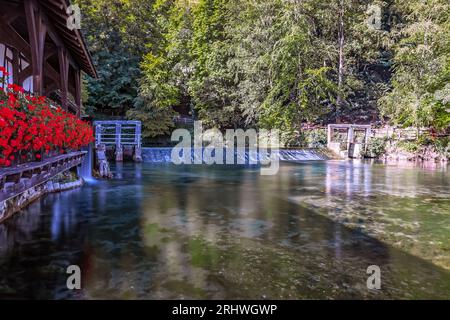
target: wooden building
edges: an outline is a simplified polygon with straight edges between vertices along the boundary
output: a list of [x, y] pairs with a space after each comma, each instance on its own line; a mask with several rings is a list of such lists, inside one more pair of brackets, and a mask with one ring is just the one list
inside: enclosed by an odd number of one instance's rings
[[10, 74], [10, 82], [23, 86], [28, 91], [49, 97], [60, 103], [63, 108], [80, 116], [81, 100], [81, 77], [82, 71], [92, 77], [97, 77], [96, 71], [80, 30], [71, 27], [69, 20], [73, 14], [68, 0], [12, 0], [8, 1], [0, 0], [0, 61]]

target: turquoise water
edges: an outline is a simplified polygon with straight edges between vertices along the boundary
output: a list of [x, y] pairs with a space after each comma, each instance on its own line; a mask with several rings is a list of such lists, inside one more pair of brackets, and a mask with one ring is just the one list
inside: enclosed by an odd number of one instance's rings
[[[285, 299], [322, 298], [331, 299], [450, 298], [449, 248], [450, 244], [450, 174], [446, 167], [428, 169], [348, 162], [329, 161], [284, 164], [276, 176], [261, 176], [258, 167], [230, 166], [181, 166], [150, 164], [129, 164], [113, 167], [115, 178], [110, 181], [97, 181], [77, 190], [47, 196], [0, 226], [0, 298], [81, 299], [178, 299]], [[82, 290], [71, 291], [66, 288], [66, 267], [74, 264], [80, 266], [82, 273]], [[381, 290], [368, 290], [366, 268], [371, 265], [381, 266]]]

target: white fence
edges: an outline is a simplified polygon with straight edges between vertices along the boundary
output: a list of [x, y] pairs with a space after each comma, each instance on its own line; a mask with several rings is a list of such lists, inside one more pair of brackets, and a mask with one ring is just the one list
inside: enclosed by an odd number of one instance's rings
[[107, 145], [124, 146], [129, 145], [141, 147], [141, 134], [142, 126], [140, 121], [96, 121], [94, 122], [96, 141], [96, 145], [101, 145], [99, 144]]

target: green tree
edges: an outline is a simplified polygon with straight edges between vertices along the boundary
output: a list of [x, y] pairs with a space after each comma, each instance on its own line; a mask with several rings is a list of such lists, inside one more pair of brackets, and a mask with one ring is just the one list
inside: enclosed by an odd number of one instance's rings
[[230, 37], [226, 30], [227, 25], [233, 23], [232, 10], [236, 2], [223, 0], [201, 0], [194, 8], [193, 35], [190, 47], [192, 58], [192, 76], [189, 82], [189, 92], [192, 96], [193, 102], [198, 113], [198, 117], [208, 125], [222, 127], [239, 126], [240, 116], [234, 103], [234, 95], [236, 91], [236, 85], [235, 80], [227, 65], [234, 54]]
[[119, 115], [143, 121], [145, 138], [167, 134], [174, 125], [173, 118], [178, 111], [189, 112], [207, 125], [222, 128], [242, 127], [279, 128], [290, 138], [300, 137], [301, 124], [305, 122], [328, 123], [333, 121], [368, 122], [377, 116], [378, 110], [394, 124], [446, 128], [449, 123], [449, 18], [449, 3], [444, 0], [375, 0], [371, 2], [364, 0], [197, 0], [118, 0], [108, 1], [79, 0], [85, 17], [84, 21], [89, 43], [100, 74], [100, 80], [88, 80], [87, 89], [89, 96], [87, 105], [93, 111], [111, 115]]
[[97, 117], [112, 116], [123, 116], [135, 104], [138, 93], [138, 80], [141, 76], [139, 64], [145, 51], [153, 45], [152, 41], [148, 42], [155, 28], [149, 5], [153, 1], [141, 0], [76, 0], [80, 6], [82, 15], [82, 26], [85, 32], [88, 44], [91, 51], [94, 63], [98, 71], [99, 79], [87, 79], [87, 87], [88, 98], [85, 104], [87, 112]]
[[449, 103], [450, 63], [450, 4], [447, 0], [412, 1], [396, 0], [395, 5], [403, 20], [395, 26], [392, 32], [392, 37], [399, 39], [396, 43], [394, 49], [394, 75], [392, 81], [392, 89], [380, 101], [380, 107], [382, 115], [387, 116], [394, 124], [413, 127], [432, 126], [439, 129], [448, 127], [450, 123]]
[[145, 55], [141, 67], [143, 75], [140, 81], [139, 97], [133, 109], [129, 110], [127, 114], [129, 118], [137, 119], [143, 121], [143, 137], [153, 137], [165, 134], [174, 126], [173, 119], [176, 114], [174, 110], [175, 107], [190, 108], [190, 98], [187, 85], [190, 75], [190, 66], [191, 60], [188, 48], [192, 34], [191, 27], [191, 9], [188, 2], [177, 0], [157, 0], [153, 8], [157, 22], [160, 37], [158, 45]]

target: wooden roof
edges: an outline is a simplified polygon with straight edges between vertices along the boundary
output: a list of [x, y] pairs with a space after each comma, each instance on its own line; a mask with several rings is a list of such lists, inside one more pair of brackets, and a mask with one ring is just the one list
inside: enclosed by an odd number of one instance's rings
[[92, 77], [97, 78], [97, 73], [92, 61], [92, 59], [82, 34], [80, 30], [76, 29], [70, 30], [67, 26], [67, 21], [70, 15], [66, 13], [67, 9], [70, 5], [70, 0], [40, 0], [39, 2], [46, 12], [46, 14], [53, 24], [55, 28], [65, 45], [79, 65], [81, 69]]

